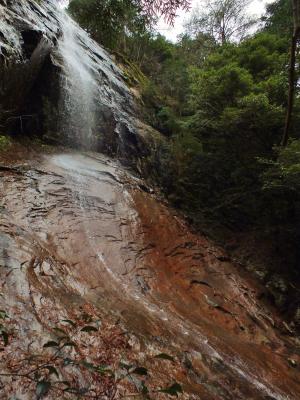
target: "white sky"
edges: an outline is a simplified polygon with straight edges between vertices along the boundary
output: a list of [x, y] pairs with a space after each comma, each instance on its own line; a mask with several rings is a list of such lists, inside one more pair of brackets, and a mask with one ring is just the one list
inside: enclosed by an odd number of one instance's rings
[[62, 8], [66, 8], [68, 5], [70, 1], [71, 0], [59, 0], [60, 4], [60, 5]]
[[[162, 18], [159, 21], [157, 30], [169, 40], [175, 42], [178, 35], [183, 32], [183, 22], [189, 18], [190, 12], [191, 11], [187, 12], [180, 10], [174, 24], [174, 27], [171, 27], [167, 24], [166, 24]], [[252, 15], [259, 17], [262, 15], [265, 9], [265, 5], [274, 1], [275, 0], [253, 0], [246, 11], [244, 12], [248, 12], [251, 16]], [[191, 9], [195, 8], [199, 5], [201, 5], [201, 0], [191, 0]]]

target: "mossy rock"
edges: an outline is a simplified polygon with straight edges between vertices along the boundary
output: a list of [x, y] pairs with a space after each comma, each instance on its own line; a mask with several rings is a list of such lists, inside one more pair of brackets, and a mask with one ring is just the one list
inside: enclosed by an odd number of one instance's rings
[[118, 52], [113, 53], [120, 68], [122, 69], [126, 83], [131, 87], [139, 86], [143, 87], [146, 86], [149, 80], [135, 63], [131, 61], [125, 56]]

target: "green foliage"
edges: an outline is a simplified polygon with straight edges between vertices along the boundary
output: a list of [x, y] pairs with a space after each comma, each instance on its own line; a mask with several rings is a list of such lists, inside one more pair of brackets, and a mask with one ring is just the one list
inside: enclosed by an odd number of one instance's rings
[[220, 68], [210, 67], [203, 69], [192, 68], [190, 71], [191, 75], [191, 107], [196, 110], [200, 108], [209, 115], [215, 115], [217, 111], [221, 110], [228, 105], [235, 105], [238, 99], [249, 93], [253, 85], [253, 80], [251, 74], [246, 69], [242, 68], [236, 63], [230, 63]]
[[164, 389], [159, 390], [159, 392], [168, 394], [172, 396], [178, 397], [178, 394], [181, 393], [182, 393], [182, 388], [180, 384], [176, 383], [175, 383], [171, 385], [171, 386]]
[[267, 191], [278, 192], [285, 192], [287, 197], [300, 198], [300, 139], [295, 139], [290, 141], [285, 148], [275, 148], [275, 153], [277, 156], [275, 160], [260, 160], [263, 164], [267, 165], [267, 168], [262, 175], [263, 183], [263, 189]]
[[284, 67], [288, 60], [288, 43], [286, 39], [270, 33], [264, 32], [260, 32], [252, 38], [245, 41], [238, 47], [236, 49], [236, 54], [239, 59], [240, 64], [252, 74], [255, 81], [256, 82], [263, 80], [274, 74], [284, 72], [283, 65]]
[[4, 346], [7, 346], [9, 343], [9, 336], [7, 332], [3, 326], [4, 325], [0, 324], [0, 336], [2, 337], [4, 344]]
[[[42, 399], [51, 394], [55, 397], [69, 395], [74, 395], [78, 399], [82, 398], [99, 399], [99, 394], [96, 390], [94, 384], [83, 388], [76, 379], [76, 371], [88, 377], [91, 382], [96, 382], [100, 380], [104, 383], [109, 384], [116, 394], [118, 386], [124, 381], [135, 382], [140, 379], [140, 384], [135, 386], [139, 389], [134, 393], [128, 393], [128, 397], [140, 397], [150, 399], [150, 395], [160, 393], [176, 397], [183, 392], [181, 385], [176, 382], [163, 389], [155, 388], [150, 390], [145, 384], [145, 380], [152, 385], [156, 383], [150, 381], [151, 377], [147, 368], [136, 363], [119, 362], [119, 367], [100, 364], [86, 360], [83, 356], [82, 347], [86, 347], [85, 343], [81, 340], [82, 332], [87, 332], [93, 335], [99, 335], [100, 331], [92, 325], [81, 325], [87, 322], [96, 324], [99, 320], [95, 320], [92, 316], [86, 313], [82, 313], [80, 320], [75, 321], [68, 319], [62, 319], [60, 323], [51, 330], [55, 333], [55, 340], [50, 340], [43, 345], [41, 353], [26, 357], [18, 363], [14, 373], [12, 366], [9, 373], [2, 374], [13, 379], [27, 379], [34, 387], [37, 399]], [[173, 361], [173, 358], [165, 353], [160, 353], [156, 356], [143, 360], [151, 365], [153, 358], [161, 359], [162, 364], [166, 360]], [[8, 334], [0, 323], [0, 336], [6, 347], [8, 343]], [[61, 380], [65, 373], [65, 368], [71, 365], [75, 374], [70, 380], [70, 370], [66, 374], [69, 380]], [[0, 319], [5, 320], [9, 318], [5, 310], [0, 310]], [[61, 323], [66, 323], [66, 330], [61, 327]], [[28, 385], [25, 389], [34, 389]], [[72, 347], [71, 351], [67, 347]], [[125, 393], [123, 398], [127, 397]], [[65, 398], [74, 398], [68, 396]], [[33, 361], [34, 365], [29, 361]]]
[[144, 73], [152, 79], [159, 78], [164, 66], [169, 60], [173, 60], [174, 56], [174, 45], [170, 42], [166, 40], [163, 36], [159, 34], [155, 35], [149, 32], [143, 36], [144, 40], [142, 44], [142, 48], [140, 54], [140, 58], [136, 59]]
[[181, 36], [177, 46], [178, 57], [184, 61], [186, 65], [200, 67], [202, 67], [203, 64], [208, 55], [209, 55], [217, 48], [217, 44], [214, 38], [207, 34], [199, 33], [192, 38], [187, 33], [181, 34]]
[[155, 356], [155, 358], [166, 360], [173, 361], [174, 361], [174, 357], [171, 356], [165, 353], [161, 353]]
[[93, 326], [85, 326], [80, 330], [83, 332], [95, 332], [99, 330], [95, 327]]
[[2, 319], [3, 323], [0, 322], [0, 339], [1, 337], [5, 347], [6, 346], [9, 344], [9, 334], [6, 327], [5, 328], [4, 321], [8, 319], [10, 318], [5, 310], [0, 310], [0, 319], [1, 321]]
[[[173, 136], [168, 149], [169, 155], [164, 157], [167, 168], [163, 166], [164, 172], [162, 181], [170, 199], [197, 220], [204, 214], [211, 219], [223, 219], [224, 223], [241, 227], [255, 219], [256, 205], [252, 205], [254, 199], [252, 194], [259, 190], [258, 179], [261, 167], [256, 158], [272, 154], [273, 144], [279, 141], [284, 119], [283, 105], [286, 92], [286, 82], [284, 75], [286, 56], [281, 39], [274, 43], [274, 35], [262, 33], [237, 45], [228, 45], [217, 48], [208, 56], [200, 68], [193, 65], [187, 67], [189, 87], [187, 94], [188, 103], [185, 112], [187, 116], [183, 117], [172, 115], [169, 108], [162, 114], [169, 123], [171, 114], [177, 123], [176, 128], [172, 127]], [[249, 48], [251, 54], [256, 51], [264, 54], [264, 62], [258, 57], [260, 64], [256, 66], [255, 57], [247, 56]], [[170, 176], [166, 177], [166, 168]]]
[[277, 0], [267, 5], [266, 10], [267, 10], [266, 15], [261, 19], [264, 21], [266, 30], [270, 32], [276, 33], [278, 35], [291, 36], [293, 24], [292, 19], [292, 2], [289, 0]]
[[180, 54], [182, 54], [182, 47], [169, 42], [160, 35], [155, 36], [149, 35], [147, 44], [141, 53], [143, 56], [139, 63], [141, 70], [150, 78], [141, 88], [142, 97], [145, 107], [145, 115], [147, 122], [167, 136], [169, 136], [180, 131], [179, 122], [179, 118], [187, 112], [187, 98], [189, 83], [188, 64]]
[[145, 15], [139, 2], [130, 0], [71, 0], [68, 10], [71, 14], [79, 23], [83, 27], [90, 33], [92, 37], [107, 48], [126, 52], [127, 40], [129, 37], [143, 34], [147, 26], [150, 22], [149, 18]]
[[51, 383], [50, 382], [45, 380], [42, 380], [38, 382], [36, 386], [36, 391], [37, 399], [42, 399], [49, 391], [51, 387]]
[[162, 107], [157, 113], [156, 118], [157, 116], [157, 121], [156, 128], [163, 133], [167, 135], [169, 135], [173, 134], [178, 131], [179, 128], [176, 120], [176, 116], [174, 112], [171, 107], [165, 106], [167, 107]]
[[143, 367], [138, 367], [134, 368], [131, 372], [131, 373], [139, 375], [147, 375], [148, 373], [147, 369]]
[[57, 342], [53, 341], [50, 341], [46, 342], [43, 346], [44, 348], [51, 347], [58, 347], [59, 345]]
[[68, 319], [64, 319], [61, 321], [69, 324], [73, 327], [76, 327], [76, 323], [73, 321]]

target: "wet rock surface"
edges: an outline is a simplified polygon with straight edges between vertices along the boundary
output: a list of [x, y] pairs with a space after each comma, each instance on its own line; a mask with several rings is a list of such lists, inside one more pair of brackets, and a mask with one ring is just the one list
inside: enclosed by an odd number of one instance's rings
[[[3, 320], [9, 334], [6, 347], [3, 338], [0, 355], [2, 373], [7, 374], [17, 370], [25, 371], [24, 359], [39, 352], [45, 342], [57, 339], [57, 326], [71, 334], [72, 326], [62, 320], [74, 320], [81, 329], [87, 322], [100, 328], [98, 333], [86, 337], [82, 331], [73, 333], [72, 339], [81, 350], [67, 349], [65, 357], [86, 357], [94, 362], [114, 365], [123, 359], [132, 360], [150, 370], [145, 382], [152, 388], [163, 387], [175, 380], [183, 385], [182, 399], [298, 399], [300, 391], [299, 356], [299, 344], [275, 310], [261, 299], [265, 289], [238, 268], [223, 251], [204, 237], [192, 233], [184, 222], [171, 210], [148, 191], [142, 190], [143, 183], [107, 157], [97, 154], [64, 153], [44, 156], [42, 161], [30, 160], [1, 168], [0, 271], [0, 308], [9, 316]], [[3, 396], [19, 395], [23, 398], [32, 398], [35, 388], [23, 377], [0, 376]], [[83, 371], [75, 371], [69, 366], [57, 364], [61, 380], [71, 380], [84, 387], [98, 385]], [[114, 394], [112, 382], [108, 380], [101, 398], [118, 398], [133, 387], [123, 387]], [[152, 357], [161, 353], [172, 355], [171, 361]], [[57, 398], [57, 393], [49, 391], [48, 398]], [[154, 399], [166, 398], [164, 394], [156, 393]], [[115, 338], [110, 345], [108, 338]], [[136, 380], [135, 387], [142, 383]]]
[[[49, 0], [38, 3], [33, 0], [15, 0], [0, 3], [0, 125], [3, 132], [24, 135], [38, 135], [53, 143], [67, 143], [74, 147], [86, 147], [116, 155], [125, 162], [130, 162], [147, 154], [147, 141], [144, 134], [147, 130], [139, 120], [138, 111], [134, 97], [125, 82], [122, 70], [115, 64], [109, 53], [89, 37], [87, 33], [68, 17], [68, 15], [57, 7], [57, 2]], [[92, 118], [94, 122], [90, 133], [87, 126]]]
[[[56, 38], [59, 28], [57, 19], [34, 1], [5, 1], [0, 3], [0, 102], [0, 120], [1, 128], [8, 130], [13, 129], [22, 131], [20, 121], [20, 116], [31, 112], [30, 107], [26, 107], [26, 103], [30, 103], [28, 97], [31, 89], [38, 78], [41, 69], [45, 61], [54, 47], [56, 42]], [[27, 121], [24, 117], [24, 130]]]

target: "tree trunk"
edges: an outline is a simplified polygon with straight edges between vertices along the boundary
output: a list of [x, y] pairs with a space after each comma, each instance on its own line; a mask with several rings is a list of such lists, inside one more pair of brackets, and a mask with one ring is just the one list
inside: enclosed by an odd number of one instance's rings
[[294, 99], [295, 85], [295, 68], [296, 54], [297, 40], [297, 36], [295, 32], [294, 33], [292, 37], [291, 48], [290, 60], [289, 71], [289, 79], [288, 100], [285, 123], [284, 132], [282, 140], [282, 146], [286, 146], [288, 141], [292, 115]]
[[289, 79], [288, 100], [285, 124], [284, 131], [281, 143], [282, 146], [286, 146], [289, 138], [290, 128], [292, 116], [294, 100], [294, 95], [296, 83], [295, 70], [297, 44], [300, 32], [300, 0], [293, 0], [293, 14], [294, 26], [291, 44], [290, 56], [289, 71]]
[[221, 42], [223, 46], [226, 42], [225, 24], [225, 16], [224, 13], [222, 17], [221, 32]]

